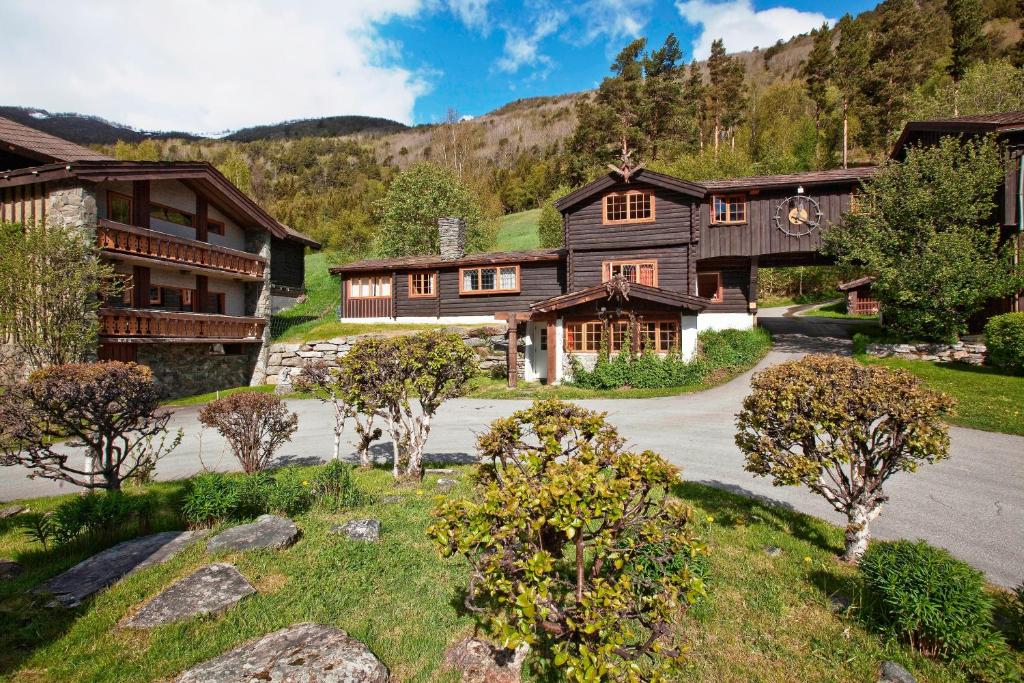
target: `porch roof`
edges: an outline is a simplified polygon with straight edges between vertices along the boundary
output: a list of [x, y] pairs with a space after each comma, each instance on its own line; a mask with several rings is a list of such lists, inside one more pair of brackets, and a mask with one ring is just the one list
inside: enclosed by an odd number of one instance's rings
[[709, 300], [696, 296], [685, 294], [637, 283], [622, 283], [608, 282], [598, 284], [578, 291], [549, 298], [532, 304], [531, 313], [551, 313], [594, 301], [618, 298], [625, 302], [636, 300], [651, 302], [669, 307], [701, 312], [710, 304]]

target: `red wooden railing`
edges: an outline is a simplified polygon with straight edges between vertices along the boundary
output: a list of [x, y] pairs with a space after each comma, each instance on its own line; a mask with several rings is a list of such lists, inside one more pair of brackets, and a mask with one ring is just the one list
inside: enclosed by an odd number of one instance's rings
[[266, 259], [251, 253], [129, 225], [102, 219], [98, 221], [97, 246], [106, 251], [163, 260], [168, 262], [218, 270], [255, 279], [263, 279], [266, 267]]
[[99, 310], [100, 336], [114, 338], [173, 338], [250, 340], [260, 338], [267, 321], [263, 318], [131, 309], [103, 308]]
[[390, 317], [393, 315], [392, 310], [392, 301], [391, 297], [376, 297], [372, 298], [348, 298], [345, 303], [344, 310], [344, 316], [347, 318], [371, 318]]

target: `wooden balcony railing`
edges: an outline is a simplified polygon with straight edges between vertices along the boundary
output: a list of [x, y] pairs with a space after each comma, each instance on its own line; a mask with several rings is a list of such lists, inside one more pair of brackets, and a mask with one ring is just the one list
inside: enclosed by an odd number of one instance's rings
[[104, 308], [99, 310], [100, 336], [111, 338], [167, 339], [190, 339], [231, 341], [260, 340], [267, 321], [263, 318], [134, 309]]
[[254, 254], [221, 246], [102, 219], [98, 221], [97, 244], [104, 251], [164, 261], [177, 266], [216, 270], [246, 279], [262, 280], [267, 266], [266, 259]]

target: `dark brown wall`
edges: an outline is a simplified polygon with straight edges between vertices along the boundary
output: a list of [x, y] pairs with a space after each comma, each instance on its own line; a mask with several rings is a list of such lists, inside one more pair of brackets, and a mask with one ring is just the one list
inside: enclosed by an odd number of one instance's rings
[[710, 220], [711, 193], [706, 200], [700, 210], [700, 241], [699, 258], [711, 258], [727, 256], [744, 256], [819, 251], [822, 245], [821, 232], [830, 224], [839, 223], [843, 212], [849, 209], [850, 193], [855, 184], [847, 184], [819, 188], [807, 187], [806, 195], [816, 200], [823, 215], [820, 227], [807, 236], [792, 237], [777, 228], [774, 219], [776, 210], [780, 203], [788, 197], [796, 195], [796, 186], [780, 189], [762, 190], [756, 195], [747, 194], [747, 223], [733, 225], [711, 225]]
[[624, 249], [574, 252], [574, 291], [602, 282], [602, 262], [613, 260], [656, 260], [658, 264], [658, 284], [660, 288], [682, 293], [693, 293], [690, 274], [689, 244], [656, 248], [636, 249]]
[[284, 240], [273, 237], [271, 243], [271, 284], [301, 289], [304, 285], [304, 246], [298, 243]]
[[718, 258], [716, 259], [697, 261], [697, 273], [712, 272], [720, 272], [722, 277], [723, 299], [722, 303], [713, 303], [705, 310], [710, 313], [719, 312], [748, 312], [748, 305], [750, 298], [750, 259], [744, 258]]

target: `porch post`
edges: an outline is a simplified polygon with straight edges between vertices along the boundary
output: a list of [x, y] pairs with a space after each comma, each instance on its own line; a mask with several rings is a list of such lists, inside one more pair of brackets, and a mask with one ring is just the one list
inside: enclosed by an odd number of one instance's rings
[[517, 333], [517, 314], [513, 312], [508, 314], [508, 338], [507, 361], [507, 382], [509, 387], [513, 388], [517, 386], [518, 375], [517, 368], [517, 348], [518, 344]]
[[748, 306], [750, 313], [756, 316], [757, 312], [758, 290], [759, 264], [759, 260], [758, 256], [752, 256], [750, 262], [749, 302]]
[[546, 322], [547, 356], [547, 384], [554, 384], [558, 382], [557, 353], [561, 350], [559, 349], [560, 341], [557, 336], [556, 318], [553, 316]]

